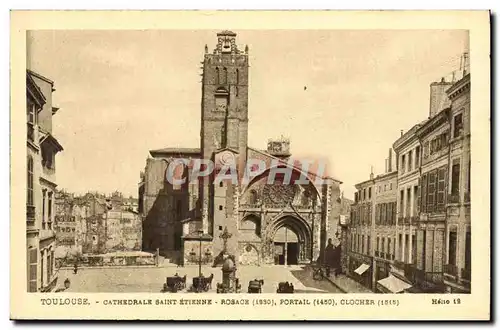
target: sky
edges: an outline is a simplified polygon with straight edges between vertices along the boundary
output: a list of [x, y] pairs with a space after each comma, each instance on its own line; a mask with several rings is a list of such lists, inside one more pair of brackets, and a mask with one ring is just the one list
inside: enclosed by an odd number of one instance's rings
[[[461, 55], [466, 47], [466, 32], [458, 30], [236, 30], [239, 48], [249, 45], [249, 146], [265, 150], [269, 138], [290, 137], [292, 157], [327, 160], [329, 174], [342, 182], [341, 189], [347, 198], [353, 198], [356, 183], [367, 180], [372, 166], [375, 174], [383, 173], [389, 149], [400, 134], [429, 116], [429, 84], [459, 68]], [[95, 191], [107, 193], [118, 190], [127, 195], [137, 196], [140, 171], [144, 170], [149, 150], [167, 147], [199, 147], [201, 99], [200, 75], [205, 43], [212, 51], [217, 41], [215, 30], [158, 30], [128, 31], [90, 30], [38, 30], [28, 34], [28, 67], [54, 81], [53, 105], [61, 108], [53, 118], [53, 133], [65, 150], [55, 157], [58, 187], [76, 193]]]

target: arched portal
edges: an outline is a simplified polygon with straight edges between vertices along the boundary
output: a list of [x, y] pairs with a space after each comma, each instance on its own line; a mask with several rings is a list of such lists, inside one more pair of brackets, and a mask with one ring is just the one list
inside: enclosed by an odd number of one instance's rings
[[294, 216], [287, 215], [280, 218], [271, 224], [271, 238], [273, 243], [274, 261], [275, 264], [284, 265], [294, 265], [305, 262], [308, 258], [311, 245], [311, 230], [308, 224], [304, 220]]

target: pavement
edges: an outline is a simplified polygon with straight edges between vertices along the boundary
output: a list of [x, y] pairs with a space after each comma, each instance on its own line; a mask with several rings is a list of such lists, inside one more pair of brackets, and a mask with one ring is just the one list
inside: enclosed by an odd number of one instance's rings
[[373, 291], [372, 291], [353, 279], [345, 275], [339, 275], [335, 276], [333, 275], [328, 278], [328, 280], [344, 293], [373, 293]]
[[[91, 268], [79, 269], [77, 274], [73, 274], [73, 269], [59, 269], [59, 289], [67, 277], [71, 282], [70, 288], [65, 292], [125, 292], [129, 293], [136, 292], [146, 292], [157, 293], [161, 292], [167, 276], [173, 276], [176, 272], [180, 277], [187, 275], [187, 288], [192, 284], [192, 278], [198, 276], [198, 266], [187, 266], [183, 267], [129, 268], [125, 267], [108, 269], [104, 268], [95, 269]], [[268, 266], [239, 266], [236, 275], [239, 279], [242, 286], [242, 292], [247, 293], [248, 281], [256, 279], [264, 279], [264, 284], [262, 288], [262, 293], [276, 293], [277, 283], [287, 281], [293, 284], [296, 293], [343, 293], [340, 288], [327, 280], [319, 281], [313, 280], [310, 270], [302, 266], [287, 266], [272, 265]], [[210, 292], [216, 292], [216, 284], [222, 281], [222, 273], [220, 268], [213, 268], [209, 266], [202, 266], [202, 274], [207, 277], [214, 273], [214, 278]]]

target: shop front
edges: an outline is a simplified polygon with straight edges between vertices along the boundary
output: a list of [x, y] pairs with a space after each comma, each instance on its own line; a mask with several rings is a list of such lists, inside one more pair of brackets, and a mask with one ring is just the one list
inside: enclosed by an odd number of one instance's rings
[[366, 287], [372, 290], [372, 259], [371, 257], [351, 252], [349, 255], [350, 259], [349, 264], [349, 273], [352, 278]]

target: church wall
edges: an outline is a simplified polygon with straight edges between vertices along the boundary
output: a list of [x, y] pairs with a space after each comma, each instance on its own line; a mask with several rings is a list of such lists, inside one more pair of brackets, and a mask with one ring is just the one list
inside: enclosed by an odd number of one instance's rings
[[239, 265], [252, 265], [256, 266], [261, 265], [262, 261], [261, 252], [260, 254], [261, 248], [261, 242], [238, 242], [239, 258]]
[[167, 160], [159, 159], [149, 158], [146, 167], [144, 175], [145, 181], [145, 192], [143, 198], [143, 248], [146, 250], [154, 250], [159, 249], [162, 256], [175, 258], [176, 254], [175, 251], [181, 251], [180, 237], [182, 236], [182, 228], [180, 221], [185, 216], [187, 216], [191, 203], [196, 203], [196, 197], [191, 197], [190, 192], [197, 196], [197, 192], [193, 193], [194, 188], [190, 189], [189, 185], [178, 187], [174, 187], [166, 180], [165, 175], [168, 165]]

